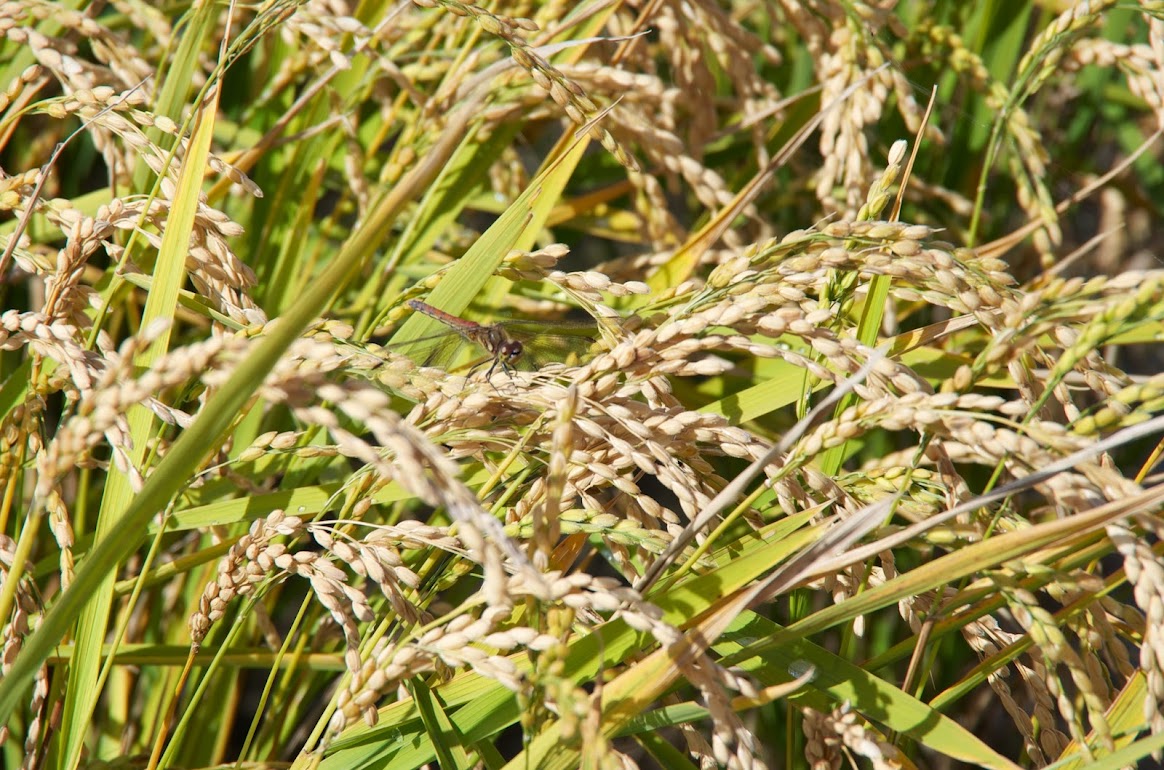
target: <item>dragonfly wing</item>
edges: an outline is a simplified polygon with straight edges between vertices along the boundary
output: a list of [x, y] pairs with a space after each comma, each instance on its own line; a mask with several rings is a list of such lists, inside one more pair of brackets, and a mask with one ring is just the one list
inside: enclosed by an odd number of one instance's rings
[[[512, 336], [522, 342], [524, 363], [527, 368], [537, 368], [549, 363], [567, 363], [578, 364], [588, 359], [590, 350], [596, 341], [594, 337], [570, 334], [550, 334], [522, 335], [515, 332]], [[508, 325], [505, 332], [510, 333]]]
[[548, 321], [543, 321], [528, 319], [511, 319], [499, 321], [495, 324], [504, 328], [507, 332], [512, 331], [518, 334], [543, 334], [563, 336], [593, 336], [597, 331], [597, 324], [593, 321], [568, 320]]
[[[546, 363], [577, 363], [585, 359], [596, 338], [597, 326], [593, 323], [569, 321], [549, 322], [516, 319], [502, 321], [494, 326], [503, 331], [504, 336], [521, 344], [521, 355], [507, 363], [523, 369], [535, 369]], [[391, 351], [407, 356], [422, 365], [439, 367], [451, 370], [458, 365], [489, 360], [493, 354], [475, 336], [451, 329], [442, 332], [390, 346]]]
[[390, 345], [388, 349], [395, 353], [406, 356], [420, 365], [450, 369], [467, 357], [485, 353], [468, 339], [453, 329], [415, 339], [407, 342]]

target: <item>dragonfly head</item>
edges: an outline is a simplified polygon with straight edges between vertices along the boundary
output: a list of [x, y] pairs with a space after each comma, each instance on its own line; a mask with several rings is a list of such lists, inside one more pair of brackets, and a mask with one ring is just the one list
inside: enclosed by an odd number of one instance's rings
[[524, 347], [520, 341], [514, 340], [507, 340], [501, 344], [498, 353], [499, 357], [506, 363], [512, 363], [519, 359], [523, 353]]

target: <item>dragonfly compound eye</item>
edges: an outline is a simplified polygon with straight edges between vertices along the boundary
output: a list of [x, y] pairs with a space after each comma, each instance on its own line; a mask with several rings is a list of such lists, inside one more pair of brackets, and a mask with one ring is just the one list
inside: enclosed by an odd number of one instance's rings
[[523, 345], [520, 341], [512, 340], [508, 340], [501, 346], [500, 355], [508, 361], [516, 361], [522, 354], [524, 349]]

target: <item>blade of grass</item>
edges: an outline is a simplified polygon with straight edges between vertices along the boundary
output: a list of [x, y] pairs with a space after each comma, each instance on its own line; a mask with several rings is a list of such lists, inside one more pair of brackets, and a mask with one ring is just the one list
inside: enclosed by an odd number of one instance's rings
[[[387, 264], [411, 264], [428, 251], [438, 239], [462, 213], [471, 200], [481, 181], [502, 151], [510, 145], [521, 124], [516, 121], [498, 129], [484, 142], [480, 142], [472, 135], [466, 136], [432, 187], [425, 196], [415, 216], [410, 219]], [[377, 279], [370, 281], [358, 302], [366, 302], [382, 290], [385, 269], [378, 272]]]
[[[460, 313], [479, 293], [506, 255], [513, 249], [529, 249], [560, 197], [561, 193], [589, 144], [589, 137], [578, 139], [544, 168], [531, 182], [527, 188], [451, 268], [425, 301], [452, 314]], [[401, 345], [439, 332], [442, 328], [441, 322], [415, 312], [393, 337], [389, 345]]]
[[421, 679], [417, 678], [409, 684], [414, 700], [418, 707], [425, 730], [435, 750], [441, 768], [453, 768], [467, 770], [474, 765], [464, 748], [463, 737], [459, 735], [455, 727], [429, 688]]

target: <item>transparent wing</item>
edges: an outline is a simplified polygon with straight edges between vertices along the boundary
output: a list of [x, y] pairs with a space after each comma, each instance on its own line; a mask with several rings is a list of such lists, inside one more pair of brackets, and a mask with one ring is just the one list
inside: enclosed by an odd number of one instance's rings
[[537, 368], [548, 363], [579, 363], [588, 359], [590, 350], [597, 338], [597, 326], [594, 322], [578, 321], [539, 321], [514, 319], [497, 323], [507, 336], [522, 343], [524, 349], [522, 359], [518, 363], [526, 368]]
[[[524, 369], [534, 369], [549, 363], [579, 363], [587, 359], [589, 351], [595, 341], [597, 328], [595, 324], [583, 322], [548, 322], [524, 320], [514, 320], [495, 323], [508, 339], [521, 343], [522, 353], [518, 358], [506, 363]], [[491, 360], [494, 356], [474, 334], [450, 329], [436, 334], [389, 346], [388, 350], [407, 356], [422, 365], [453, 369], [460, 365]], [[483, 325], [482, 330], [491, 328]]]
[[470, 357], [490, 356], [485, 349], [453, 329], [444, 331], [405, 342], [388, 345], [387, 349], [394, 353], [406, 356], [422, 366], [433, 366], [448, 369], [455, 368], [455, 365], [462, 363]]

